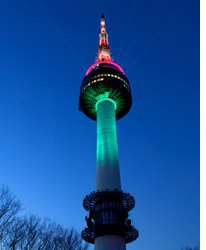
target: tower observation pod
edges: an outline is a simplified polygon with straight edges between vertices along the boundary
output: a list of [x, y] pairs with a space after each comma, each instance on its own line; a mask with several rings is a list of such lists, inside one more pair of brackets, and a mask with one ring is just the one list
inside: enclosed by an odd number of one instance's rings
[[126, 243], [129, 243], [137, 239], [139, 235], [138, 230], [133, 226], [129, 216], [129, 211], [133, 209], [135, 205], [135, 200], [130, 194], [122, 191], [121, 185], [116, 128], [116, 120], [120, 119], [128, 113], [131, 107], [132, 100], [130, 84], [122, 69], [119, 65], [112, 61], [110, 54], [110, 50], [104, 17], [102, 13], [101, 20], [101, 31], [99, 38], [98, 56], [95, 62], [87, 71], [80, 88], [79, 109], [89, 118], [97, 122], [97, 136], [96, 179], [96, 190], [86, 196], [83, 202], [84, 208], [89, 212], [85, 218], [88, 226], [82, 231], [81, 235], [84, 240], [95, 245], [95, 250], [126, 250]]

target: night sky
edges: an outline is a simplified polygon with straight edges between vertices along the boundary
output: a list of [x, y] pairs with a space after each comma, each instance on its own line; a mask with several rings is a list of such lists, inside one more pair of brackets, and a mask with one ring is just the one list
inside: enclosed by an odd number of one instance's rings
[[104, 12], [113, 59], [124, 69], [131, 84], [133, 99], [132, 109], [124, 118], [117, 122], [120, 167], [123, 190], [133, 195], [136, 201], [136, 207], [131, 212], [131, 217], [140, 234], [139, 239], [126, 247], [130, 250], [177, 250], [186, 245], [194, 246], [199, 244], [199, 84], [199, 0], [166, 0], [112, 1], [26, 0], [11, 1], [3, 0], [0, 3], [0, 167], [0, 184], [7, 184], [23, 204], [24, 212], [37, 214], [42, 217], [48, 217], [68, 228], [74, 227], [80, 231], [86, 226], [84, 218], [86, 213], [82, 205], [83, 197], [95, 190], [96, 166], [96, 123], [78, 111], [78, 104], [80, 85], [87, 69], [94, 61], [97, 54], [100, 28], [100, 15]]

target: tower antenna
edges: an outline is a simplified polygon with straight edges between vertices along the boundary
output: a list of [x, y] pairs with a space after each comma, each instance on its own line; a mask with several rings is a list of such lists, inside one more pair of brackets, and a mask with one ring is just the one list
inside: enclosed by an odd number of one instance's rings
[[98, 56], [97, 61], [101, 61], [99, 62], [106, 61], [112, 61], [111, 58], [110, 52], [110, 48], [108, 40], [108, 33], [106, 31], [106, 26], [104, 17], [104, 13], [102, 13], [101, 16], [101, 23], [100, 21], [101, 26], [100, 27], [101, 31], [99, 35], [99, 39]]

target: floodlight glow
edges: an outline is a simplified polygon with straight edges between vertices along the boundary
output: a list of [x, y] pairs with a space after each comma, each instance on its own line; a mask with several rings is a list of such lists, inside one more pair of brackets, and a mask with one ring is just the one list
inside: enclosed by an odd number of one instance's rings
[[98, 104], [103, 101], [107, 100], [112, 102], [114, 104], [115, 108], [116, 111], [117, 106], [115, 101], [110, 98], [106, 97], [103, 98], [97, 101], [96, 106], [95, 104], [95, 108], [97, 111]]
[[116, 122], [115, 107], [116, 105], [114, 101], [108, 98], [104, 98], [98, 101], [97, 110], [97, 173], [96, 186], [96, 190], [117, 189], [121, 190], [120, 175], [119, 167], [118, 152], [118, 148], [116, 130]]

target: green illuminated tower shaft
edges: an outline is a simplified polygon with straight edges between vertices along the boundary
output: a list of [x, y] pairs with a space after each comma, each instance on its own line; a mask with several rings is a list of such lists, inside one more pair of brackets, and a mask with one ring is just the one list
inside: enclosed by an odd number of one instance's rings
[[[111, 99], [107, 98], [103, 98], [98, 101], [96, 105], [97, 115], [97, 152], [96, 189], [97, 191], [112, 190], [121, 190], [120, 173], [119, 167], [118, 152], [117, 136], [116, 131], [116, 106], [115, 102]], [[103, 235], [95, 239], [95, 250], [108, 250], [113, 249], [124, 250], [126, 249], [125, 239], [117, 235]]]
[[96, 190], [112, 190], [116, 189], [121, 190], [120, 172], [119, 168], [118, 153], [118, 148], [116, 130], [116, 115], [115, 113], [116, 105], [112, 99], [107, 98], [99, 100], [96, 105], [97, 113], [97, 163]]

